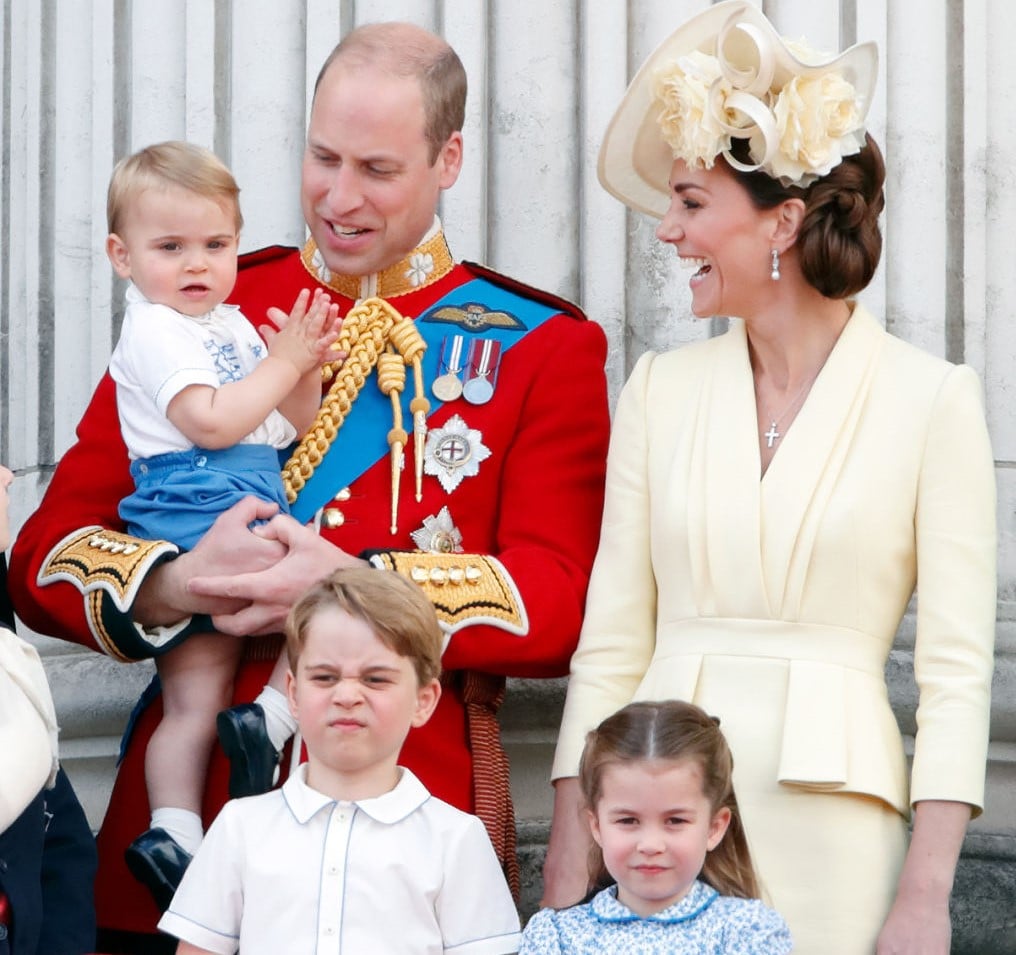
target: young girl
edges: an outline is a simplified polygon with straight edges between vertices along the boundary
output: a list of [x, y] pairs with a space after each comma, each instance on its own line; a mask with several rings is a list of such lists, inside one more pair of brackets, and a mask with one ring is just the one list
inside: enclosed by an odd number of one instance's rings
[[[117, 164], [109, 185], [107, 254], [117, 275], [130, 282], [122, 331], [110, 362], [122, 432], [130, 457], [136, 491], [121, 501], [120, 514], [132, 536], [167, 541], [191, 550], [221, 512], [250, 495], [288, 510], [280, 473], [280, 455], [312, 422], [320, 402], [320, 368], [338, 334], [338, 310], [326, 293], [301, 291], [288, 317], [278, 308], [269, 311], [280, 330], [267, 329], [264, 342], [236, 307], [224, 304], [236, 282], [239, 232], [242, 225], [237, 186], [229, 170], [209, 151], [185, 142], [164, 142], [143, 149]], [[126, 850], [127, 865], [164, 909], [202, 837], [201, 800], [208, 757], [229, 702], [242, 641], [212, 633], [195, 633], [157, 657], [164, 715], [147, 748], [146, 777], [151, 814], [150, 827]], [[281, 660], [256, 705], [263, 711], [272, 757], [295, 728], [283, 695], [285, 666]], [[223, 737], [232, 760], [240, 740]]]
[[782, 917], [757, 900], [760, 894], [732, 786], [732, 757], [717, 722], [689, 702], [632, 703], [608, 718], [587, 736], [578, 775], [595, 846], [590, 860], [595, 889], [586, 902], [562, 910], [544, 909], [534, 916], [525, 929], [519, 955], [637, 951], [645, 955], [728, 953], [732, 955], [777, 955], [791, 951], [791, 937]]

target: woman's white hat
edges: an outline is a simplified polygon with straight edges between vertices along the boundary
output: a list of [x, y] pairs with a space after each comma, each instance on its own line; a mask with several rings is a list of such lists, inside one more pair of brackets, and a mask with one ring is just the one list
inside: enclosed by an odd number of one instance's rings
[[[806, 185], [830, 171], [845, 156], [858, 152], [864, 143], [865, 121], [877, 78], [877, 48], [873, 42], [861, 43], [836, 56], [825, 55], [781, 38], [767, 18], [755, 7], [743, 0], [724, 0], [687, 21], [657, 47], [635, 75], [606, 130], [599, 156], [598, 176], [605, 189], [629, 207], [660, 219], [669, 205], [668, 177], [675, 157], [708, 169], [720, 154], [737, 169], [762, 171], [789, 185]], [[729, 153], [732, 142], [749, 140], [751, 163], [740, 162]]]

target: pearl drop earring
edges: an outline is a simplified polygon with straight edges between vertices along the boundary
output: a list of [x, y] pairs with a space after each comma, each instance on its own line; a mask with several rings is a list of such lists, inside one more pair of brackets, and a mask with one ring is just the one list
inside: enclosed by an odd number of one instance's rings
[[771, 279], [774, 281], [779, 281], [781, 277], [780, 268], [780, 262], [779, 251], [774, 248], [771, 251]]

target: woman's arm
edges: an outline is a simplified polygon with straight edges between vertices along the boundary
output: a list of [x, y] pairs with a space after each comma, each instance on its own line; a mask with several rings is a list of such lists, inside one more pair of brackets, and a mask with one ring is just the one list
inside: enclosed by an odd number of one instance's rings
[[964, 803], [935, 800], [919, 802], [915, 808], [912, 838], [899, 881], [897, 895], [877, 944], [877, 955], [918, 955], [949, 955], [951, 940], [949, 903], [955, 871], [972, 808]]
[[540, 904], [544, 907], [562, 908], [576, 903], [586, 895], [589, 887], [588, 859], [593, 842], [584, 814], [584, 802], [577, 777], [564, 777], [556, 780], [551, 831], [543, 869], [543, 896]]

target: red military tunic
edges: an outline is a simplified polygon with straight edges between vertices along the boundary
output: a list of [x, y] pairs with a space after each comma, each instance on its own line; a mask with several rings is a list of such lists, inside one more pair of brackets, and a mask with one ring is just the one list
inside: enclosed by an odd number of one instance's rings
[[[461, 671], [520, 677], [563, 676], [579, 632], [588, 577], [597, 546], [609, 425], [603, 365], [607, 348], [602, 330], [571, 306], [467, 264], [453, 265], [440, 231], [420, 248], [434, 265], [421, 281], [420, 258], [411, 257], [368, 280], [317, 273], [311, 251], [274, 248], [245, 257], [231, 300], [256, 324], [262, 323], [269, 305], [288, 308], [300, 289], [324, 284], [345, 314], [358, 296], [378, 294], [404, 315], [417, 317], [455, 288], [483, 274], [519, 294], [552, 303], [561, 310], [503, 353], [493, 398], [484, 406], [451, 400], [429, 416], [428, 428], [439, 428], [456, 414], [480, 434], [491, 455], [449, 494], [435, 476], [424, 476], [421, 502], [413, 494], [414, 452], [410, 436], [400, 494], [398, 533], [390, 534], [391, 472], [387, 454], [356, 479], [327, 507], [334, 526], [320, 532], [347, 552], [415, 550], [410, 534], [447, 505], [467, 555], [494, 555], [507, 586], [518, 595], [528, 627], [523, 635], [487, 622], [469, 625], [455, 631], [444, 655], [445, 690], [433, 719], [409, 736], [401, 758], [435, 795], [469, 811], [475, 808], [474, 783], [482, 797], [485, 779], [474, 780]], [[175, 633], [144, 634], [131, 623], [130, 607], [144, 573], [176, 552], [171, 545], [135, 542], [119, 534], [118, 501], [132, 490], [126, 451], [119, 432], [114, 385], [107, 374], [100, 383], [78, 429], [78, 440], [60, 462], [41, 506], [20, 532], [12, 556], [10, 581], [17, 611], [29, 627], [129, 660], [154, 656]], [[161, 710], [157, 701], [141, 715], [120, 768], [99, 837], [100, 869], [97, 884], [99, 923], [107, 929], [152, 932], [158, 915], [147, 891], [126, 869], [122, 851], [150, 823], [143, 771], [145, 746]], [[258, 639], [236, 677], [236, 701], [251, 701], [267, 679], [279, 641]], [[204, 812], [206, 826], [226, 799], [228, 765], [217, 749], [209, 766]], [[408, 573], [412, 568], [396, 553], [388, 564]], [[73, 534], [91, 527], [107, 530], [93, 534]], [[407, 410], [411, 385], [403, 397]]]

